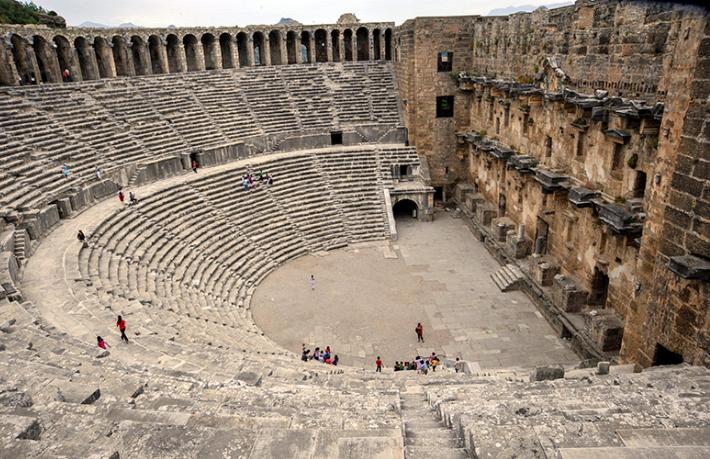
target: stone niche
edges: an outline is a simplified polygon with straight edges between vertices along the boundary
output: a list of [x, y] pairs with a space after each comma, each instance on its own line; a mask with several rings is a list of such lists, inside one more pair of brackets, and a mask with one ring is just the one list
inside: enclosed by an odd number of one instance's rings
[[552, 295], [554, 303], [564, 311], [572, 313], [580, 312], [582, 308], [587, 302], [587, 292], [579, 286], [577, 282], [570, 277], [560, 274], [554, 275], [552, 286]]
[[486, 201], [483, 196], [477, 193], [473, 193], [466, 196], [464, 205], [467, 210], [473, 213], [475, 213], [478, 206]]
[[481, 203], [477, 203], [475, 211], [476, 213], [476, 218], [481, 225], [486, 226], [490, 226], [491, 222], [497, 215], [497, 211], [495, 207], [489, 203], [485, 202]]
[[550, 286], [553, 284], [554, 278], [560, 271], [560, 267], [555, 263], [548, 259], [543, 258], [533, 259], [531, 266], [531, 271], [534, 281], [538, 284], [544, 286]]
[[584, 313], [584, 319], [587, 330], [591, 338], [600, 350], [606, 352], [618, 351], [621, 347], [624, 329], [624, 324], [614, 312], [610, 310], [596, 310]]

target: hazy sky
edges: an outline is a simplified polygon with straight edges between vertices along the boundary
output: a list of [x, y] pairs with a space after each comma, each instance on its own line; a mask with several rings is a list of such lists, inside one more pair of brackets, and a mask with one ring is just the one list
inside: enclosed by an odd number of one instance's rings
[[394, 21], [398, 24], [407, 19], [420, 16], [487, 14], [491, 9], [515, 5], [540, 5], [561, 0], [500, 0], [496, 1], [472, 0], [289, 0], [205, 0], [199, 1], [177, 0], [35, 0], [35, 3], [49, 10], [54, 10], [66, 19], [69, 25], [77, 25], [85, 21], [90, 21], [111, 25], [129, 22], [142, 26], [165, 26], [169, 25], [184, 26], [196, 25], [213, 26], [224, 26], [277, 23], [281, 17], [290, 17], [305, 24], [334, 23], [341, 13], [352, 12], [362, 21]]

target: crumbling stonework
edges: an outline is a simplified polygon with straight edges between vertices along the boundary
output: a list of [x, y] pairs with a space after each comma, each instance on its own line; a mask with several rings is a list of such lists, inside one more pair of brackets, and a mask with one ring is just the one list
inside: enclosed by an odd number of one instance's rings
[[[606, 308], [617, 317], [589, 322], [588, 335], [605, 352], [619, 345], [618, 319], [626, 323], [621, 358], [647, 366], [655, 363], [654, 354], [657, 344], [693, 363], [708, 365], [710, 318], [707, 308], [710, 249], [710, 208], [708, 204], [708, 74], [708, 11], [700, 7], [664, 3], [579, 1], [573, 6], [500, 17], [417, 18], [406, 23], [396, 31], [396, 65], [410, 140], [429, 160], [433, 185], [451, 192], [455, 182], [469, 183], [472, 192], [458, 201], [491, 236], [501, 241], [510, 258], [521, 260], [561, 310], [570, 313]], [[538, 268], [542, 259], [575, 283], [575, 289], [554, 291], [555, 283]], [[436, 118], [437, 97], [454, 95], [453, 117]], [[453, 75], [437, 72], [437, 54], [454, 50]]]

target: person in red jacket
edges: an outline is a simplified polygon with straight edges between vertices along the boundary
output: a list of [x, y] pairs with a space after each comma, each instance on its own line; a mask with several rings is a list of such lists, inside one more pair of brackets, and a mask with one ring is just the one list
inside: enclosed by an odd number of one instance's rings
[[123, 319], [121, 315], [119, 315], [117, 319], [116, 325], [119, 329], [121, 333], [121, 340], [125, 341], [127, 343], [129, 341], [125, 333], [126, 327], [126, 323], [124, 319]]
[[378, 357], [377, 355], [376, 364], [376, 372], [381, 372], [382, 370], [382, 362], [379, 355]]
[[124, 202], [125, 196], [122, 190], [119, 190], [117, 195], [122, 205]]
[[102, 337], [98, 336], [97, 337], [97, 341], [98, 347], [102, 348], [103, 350], [107, 350], [108, 347], [110, 347], [107, 342], [104, 341]]

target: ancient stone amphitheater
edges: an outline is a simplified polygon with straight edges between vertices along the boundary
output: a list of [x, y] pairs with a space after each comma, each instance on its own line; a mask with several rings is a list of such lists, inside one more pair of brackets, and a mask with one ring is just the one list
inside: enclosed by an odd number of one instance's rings
[[[572, 6], [501, 17], [420, 17], [403, 23], [362, 23], [348, 13], [335, 24], [178, 29], [52, 29], [41, 26], [0, 26], [0, 83], [0, 458], [333, 458], [710, 458], [710, 114], [710, 13], [702, 6], [652, 2], [579, 0]], [[448, 222], [440, 238], [451, 240], [455, 224], [467, 229], [467, 243], [484, 249], [480, 259], [442, 260], [448, 268], [417, 284], [435, 299], [426, 309], [425, 327], [443, 361], [437, 372], [393, 371], [389, 361], [381, 374], [354, 357], [337, 366], [300, 360], [300, 351], [263, 332], [253, 316], [254, 296], [267, 277], [303, 259], [377, 249], [422, 271], [406, 241], [414, 232], [430, 231], [437, 222]], [[243, 192], [242, 178], [247, 169], [269, 172], [275, 183]], [[457, 301], [456, 292], [484, 291], [490, 285], [509, 310], [488, 306], [493, 297]], [[448, 291], [444, 281], [471, 264], [478, 269], [462, 290]], [[130, 344], [122, 345], [115, 323], [119, 313], [128, 321]], [[128, 206], [117, 199], [118, 190], [136, 193], [140, 202]], [[538, 366], [535, 354], [576, 356]], [[383, 343], [372, 342], [360, 357], [370, 359]], [[383, 290], [396, 289], [385, 273], [377, 279]], [[106, 351], [96, 347], [97, 334], [113, 345]], [[454, 372], [454, 358], [463, 357], [464, 371]], [[320, 335], [307, 345], [327, 344]], [[424, 355], [432, 349], [409, 346]]]

